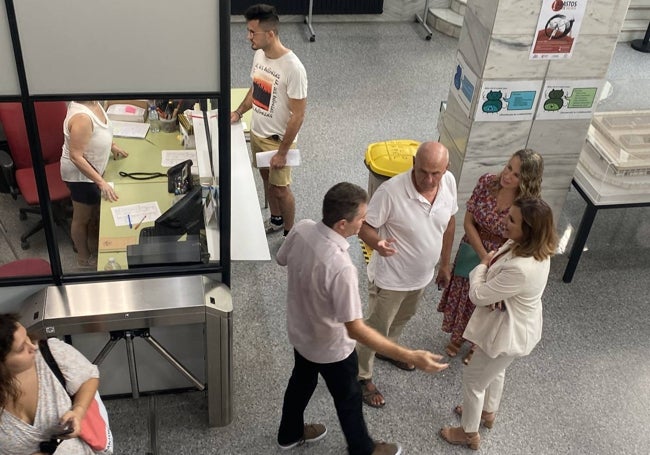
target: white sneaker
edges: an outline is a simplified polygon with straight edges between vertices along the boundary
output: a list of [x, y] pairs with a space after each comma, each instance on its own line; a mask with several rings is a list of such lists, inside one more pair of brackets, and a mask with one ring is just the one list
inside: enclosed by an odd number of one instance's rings
[[278, 224], [273, 223], [270, 218], [265, 221], [264, 226], [266, 234], [269, 234], [283, 230], [284, 227], [283, 224], [278, 225]]

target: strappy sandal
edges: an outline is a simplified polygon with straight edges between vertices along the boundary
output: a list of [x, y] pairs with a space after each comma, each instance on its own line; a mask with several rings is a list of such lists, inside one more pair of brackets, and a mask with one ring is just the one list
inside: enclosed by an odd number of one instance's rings
[[[495, 412], [491, 412], [481, 411], [481, 422], [486, 428], [491, 429], [493, 428], [495, 422], [496, 416]], [[453, 410], [455, 414], [462, 417], [463, 408], [462, 405], [457, 405]]]
[[463, 358], [463, 363], [467, 366], [470, 362], [473, 356], [474, 352], [474, 347], [472, 347]]
[[85, 260], [77, 258], [77, 264], [78, 268], [87, 269], [96, 269], [97, 267], [97, 257], [92, 254]]
[[464, 445], [473, 450], [478, 450], [480, 446], [480, 436], [478, 432], [470, 433], [465, 432], [462, 427], [445, 427], [440, 430], [440, 436], [449, 443], [455, 445]]
[[[369, 406], [376, 408], [381, 408], [385, 406], [385, 401], [383, 401], [384, 398], [372, 381], [372, 379], [367, 379], [365, 380], [358, 380], [361, 386], [362, 392], [362, 398], [363, 402]], [[378, 404], [373, 401], [373, 400], [378, 397], [384, 402]]]
[[455, 342], [454, 341], [450, 341], [447, 345], [445, 349], [446, 352], [449, 357], [455, 357], [463, 344]]

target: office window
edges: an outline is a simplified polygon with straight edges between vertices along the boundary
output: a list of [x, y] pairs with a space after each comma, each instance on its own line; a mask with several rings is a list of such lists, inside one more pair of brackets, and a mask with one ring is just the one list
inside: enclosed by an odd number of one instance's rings
[[[219, 159], [212, 160], [210, 150], [217, 149], [216, 111], [209, 111], [207, 129], [201, 110], [193, 110], [199, 99], [159, 99], [161, 100], [38, 101], [33, 104], [39, 142], [30, 145], [21, 102], [1, 103], [0, 122], [4, 127], [3, 177], [0, 181], [0, 207], [6, 215], [1, 218], [4, 237], [0, 252], [0, 265], [27, 258], [40, 258], [41, 264], [16, 263], [10, 275], [50, 275], [46, 233], [51, 226], [63, 275], [98, 273], [104, 274], [161, 267], [198, 267], [219, 262], [218, 192], [214, 177]], [[42, 181], [49, 194], [50, 204], [45, 206], [44, 224], [36, 181]], [[33, 146], [41, 160], [32, 160]], [[208, 130], [214, 139], [208, 142]]]
[[[2, 167], [2, 174], [0, 178], [0, 209], [3, 214], [0, 218], [0, 227], [2, 234], [0, 241], [0, 279], [28, 276], [46, 276], [51, 274], [49, 260], [43, 228], [41, 205], [36, 182], [36, 167], [33, 162], [22, 105], [18, 102], [0, 102], [0, 160]], [[51, 160], [49, 155], [51, 148], [46, 151], [48, 159], [44, 167], [37, 167], [48, 175], [56, 175], [58, 171], [58, 157], [61, 152], [62, 138], [54, 148]], [[67, 191], [61, 181], [61, 188], [51, 190], [55, 193], [60, 190]], [[50, 136], [45, 125], [41, 136]], [[42, 142], [47, 144], [47, 139]]]

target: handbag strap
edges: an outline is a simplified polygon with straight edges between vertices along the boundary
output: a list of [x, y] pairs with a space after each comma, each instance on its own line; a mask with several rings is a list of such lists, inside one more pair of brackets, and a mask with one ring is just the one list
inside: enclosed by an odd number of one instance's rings
[[55, 376], [59, 381], [66, 390], [66, 381], [57, 363], [52, 354], [48, 344], [47, 340], [40, 340], [38, 344], [39, 344], [39, 349], [43, 358]]
[[[46, 339], [44, 340], [39, 340], [38, 344], [41, 355], [55, 376], [60, 382], [65, 390], [66, 384], [65, 379], [57, 363], [52, 354]], [[61, 441], [60, 439], [52, 437], [49, 441], [40, 442], [39, 450], [43, 453], [51, 455], [55, 453]]]

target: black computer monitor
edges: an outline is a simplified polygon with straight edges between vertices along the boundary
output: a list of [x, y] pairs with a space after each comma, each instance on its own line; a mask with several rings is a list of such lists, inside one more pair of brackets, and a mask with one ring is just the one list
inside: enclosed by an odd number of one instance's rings
[[[127, 260], [129, 268], [185, 264], [194, 264], [204, 262], [204, 240], [201, 239], [200, 232], [204, 225], [202, 194], [201, 187], [196, 187], [190, 191], [171, 207], [155, 220], [154, 226], [143, 228], [140, 233], [138, 244], [127, 245]], [[178, 240], [187, 233], [187, 238], [183, 241]]]
[[143, 237], [154, 237], [168, 241], [178, 241], [184, 234], [193, 235], [198, 235], [204, 223], [202, 196], [202, 190], [200, 186], [197, 186], [185, 194], [182, 198], [156, 219], [153, 227], [148, 229], [140, 234], [141, 242]]

